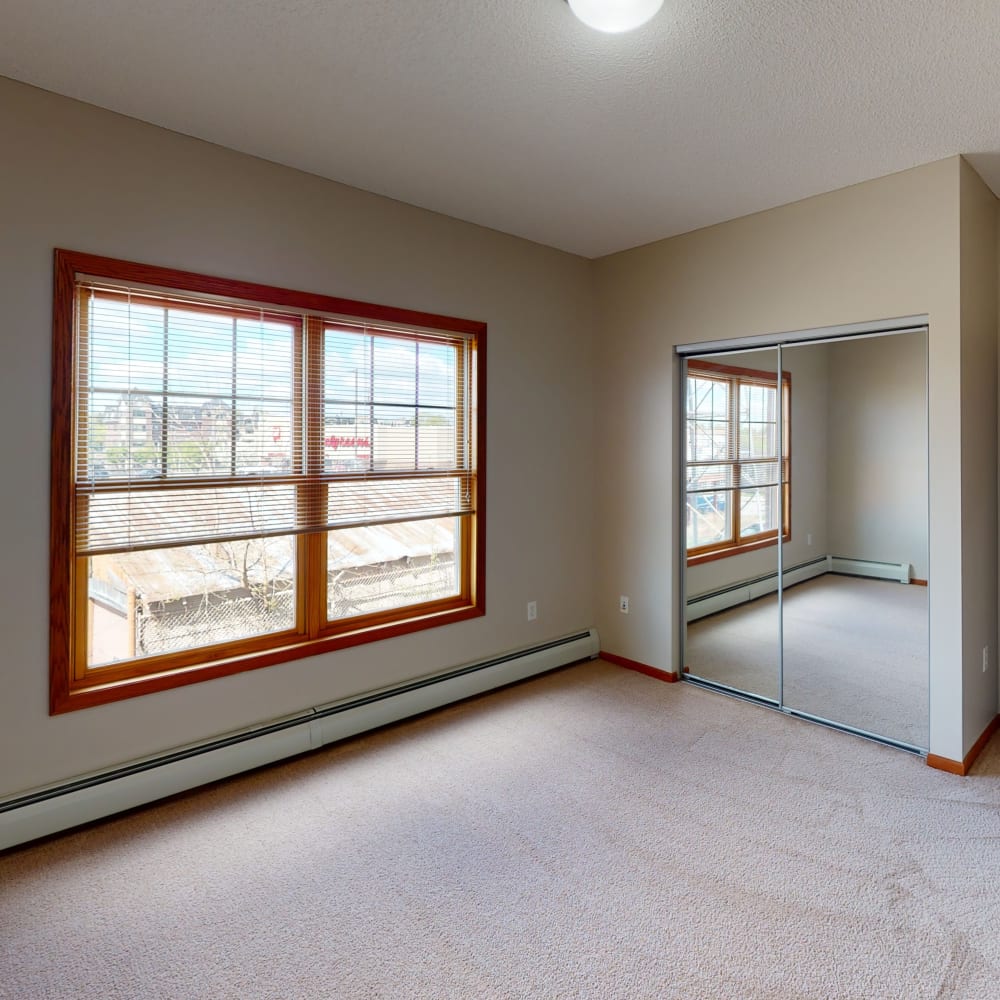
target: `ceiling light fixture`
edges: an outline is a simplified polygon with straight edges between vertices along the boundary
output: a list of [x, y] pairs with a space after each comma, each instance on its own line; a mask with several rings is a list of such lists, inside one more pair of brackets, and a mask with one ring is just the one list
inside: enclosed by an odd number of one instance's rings
[[609, 33], [622, 33], [635, 29], [650, 20], [662, 8], [663, 0], [568, 0], [569, 6], [578, 19], [592, 28]]

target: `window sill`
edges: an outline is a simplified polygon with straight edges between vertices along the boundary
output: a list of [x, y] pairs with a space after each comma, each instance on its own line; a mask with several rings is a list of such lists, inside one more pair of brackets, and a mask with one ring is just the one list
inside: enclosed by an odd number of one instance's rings
[[[687, 567], [694, 566], [771, 547], [776, 547], [778, 543], [777, 534], [771, 534], [766, 537], [752, 542], [742, 543], [738, 545], [728, 545], [687, 556]], [[782, 537], [783, 543], [788, 543], [791, 539], [791, 532], [785, 532]]]
[[[175, 667], [130, 677], [114, 676], [101, 678], [101, 668], [90, 670], [84, 678], [70, 682], [65, 689], [50, 691], [50, 715], [56, 715], [141, 696], [338, 650], [483, 616], [486, 610], [481, 602], [434, 611], [405, 620], [362, 626], [354, 630], [312, 639], [295, 636], [286, 643], [274, 647], [207, 661], [180, 668]], [[206, 657], [213, 652], [206, 649]]]

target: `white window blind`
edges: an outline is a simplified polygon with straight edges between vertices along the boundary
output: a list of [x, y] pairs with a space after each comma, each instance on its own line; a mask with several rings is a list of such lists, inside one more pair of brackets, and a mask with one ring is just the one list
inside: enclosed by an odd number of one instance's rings
[[470, 402], [474, 353], [465, 335], [379, 327], [229, 302], [219, 302], [80, 280], [76, 302], [75, 553], [80, 556], [289, 535], [341, 527], [466, 516], [474, 513], [476, 492]]

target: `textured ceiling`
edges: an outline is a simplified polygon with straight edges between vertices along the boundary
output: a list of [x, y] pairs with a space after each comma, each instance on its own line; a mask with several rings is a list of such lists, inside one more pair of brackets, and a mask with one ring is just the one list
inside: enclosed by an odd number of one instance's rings
[[598, 256], [962, 152], [1000, 193], [1000, 0], [668, 0], [654, 22], [628, 35], [601, 35], [581, 25], [561, 0], [3, 0], [0, 20], [0, 74], [239, 150], [585, 256]]

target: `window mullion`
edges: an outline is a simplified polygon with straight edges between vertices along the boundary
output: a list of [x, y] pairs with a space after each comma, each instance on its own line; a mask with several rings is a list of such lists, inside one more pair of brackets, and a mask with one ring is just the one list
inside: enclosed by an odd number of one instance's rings
[[324, 470], [324, 351], [324, 323], [318, 316], [308, 316], [305, 321], [304, 371], [302, 381], [303, 446], [301, 452], [305, 475], [300, 492], [300, 514], [303, 522], [308, 528], [300, 548], [305, 564], [298, 577], [304, 592], [307, 634], [312, 638], [319, 634], [326, 620], [327, 588], [326, 555], [326, 533], [317, 529], [326, 522], [327, 486], [320, 478]]
[[[170, 410], [169, 395], [169, 375], [168, 371], [169, 359], [169, 308], [163, 308], [163, 324], [162, 328], [163, 342], [161, 357], [161, 365], [162, 369], [161, 386], [162, 393], [161, 404], [160, 434], [161, 438], [160, 447], [160, 474], [165, 478], [168, 474], [169, 444], [170, 439], [169, 428]], [[129, 408], [131, 413], [131, 395], [129, 401]]]
[[[70, 512], [69, 576], [73, 606], [78, 609], [88, 608], [89, 578], [87, 559], [77, 557], [80, 525], [89, 519], [89, 495], [77, 488], [82, 476], [89, 478], [91, 471], [90, 439], [92, 414], [90, 364], [90, 300], [92, 295], [81, 288], [76, 296], [76, 348], [78, 353], [76, 378], [78, 390], [75, 436], [72, 458]], [[71, 632], [69, 640], [71, 680], [79, 680], [86, 672], [90, 626], [89, 615], [78, 612], [70, 618]]]
[[[466, 423], [468, 408], [468, 388], [470, 377], [470, 352], [467, 344], [455, 348], [455, 367], [456, 377], [454, 407], [455, 419], [455, 449], [456, 465], [464, 473], [469, 472], [471, 448], [467, 445], [468, 431]], [[462, 483], [468, 483], [465, 478]]]
[[237, 382], [238, 374], [237, 367], [238, 345], [238, 318], [234, 315], [231, 321], [232, 325], [231, 344], [232, 361], [230, 395], [230, 463], [230, 475], [234, 477], [237, 473]]
[[373, 334], [366, 331], [365, 341], [367, 345], [369, 365], [368, 400], [368, 413], [370, 440], [368, 463], [368, 471], [374, 471], [375, 441], [375, 409], [374, 405], [375, 395], [375, 338]]
[[414, 469], [419, 470], [420, 464], [420, 342], [419, 338], [414, 345], [414, 399], [415, 403], [414, 414]]
[[742, 384], [740, 378], [732, 378], [730, 382], [729, 400], [730, 404], [729, 423], [729, 455], [732, 462], [732, 505], [733, 509], [731, 542], [734, 546], [739, 544], [741, 536], [741, 467], [739, 451], [740, 441], [739, 403]]

